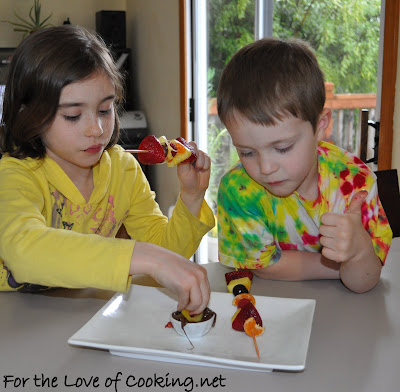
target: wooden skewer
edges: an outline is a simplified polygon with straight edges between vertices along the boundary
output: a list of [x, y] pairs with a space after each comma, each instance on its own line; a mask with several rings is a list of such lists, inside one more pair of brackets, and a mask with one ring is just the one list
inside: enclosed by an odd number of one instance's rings
[[150, 151], [146, 150], [142, 150], [132, 149], [127, 149], [129, 150], [124, 150], [124, 152], [131, 153], [147, 153]]
[[256, 338], [254, 334], [254, 333], [253, 331], [252, 336], [253, 340], [257, 355], [260, 360], [260, 355], [257, 343]]

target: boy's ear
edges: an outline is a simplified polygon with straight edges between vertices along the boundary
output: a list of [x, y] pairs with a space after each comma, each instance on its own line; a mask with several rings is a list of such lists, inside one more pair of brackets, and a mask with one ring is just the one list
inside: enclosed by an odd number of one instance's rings
[[328, 128], [331, 121], [332, 115], [332, 110], [329, 108], [324, 108], [320, 115], [319, 120], [317, 124], [317, 127], [316, 132], [318, 137], [318, 141], [320, 141], [324, 139], [326, 129]]

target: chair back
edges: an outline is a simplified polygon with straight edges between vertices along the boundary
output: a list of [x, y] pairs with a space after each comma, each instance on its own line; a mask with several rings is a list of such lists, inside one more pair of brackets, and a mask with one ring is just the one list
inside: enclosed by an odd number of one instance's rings
[[388, 170], [381, 170], [375, 171], [377, 178], [378, 192], [379, 198], [381, 202], [387, 217], [393, 233], [393, 237], [400, 237], [400, 195], [398, 177], [397, 169], [390, 169]]

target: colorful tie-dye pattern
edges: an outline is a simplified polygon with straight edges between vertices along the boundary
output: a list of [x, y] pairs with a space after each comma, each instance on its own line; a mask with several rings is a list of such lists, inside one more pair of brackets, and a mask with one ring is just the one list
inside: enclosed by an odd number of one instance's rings
[[294, 249], [315, 252], [320, 252], [319, 229], [321, 215], [328, 211], [340, 213], [345, 212], [354, 194], [363, 189], [368, 190], [368, 196], [362, 207], [362, 217], [363, 225], [372, 238], [374, 250], [384, 264], [391, 243], [392, 232], [378, 197], [375, 174], [357, 157], [329, 143], [321, 142], [318, 149], [319, 179], [319, 197], [313, 201], [306, 200], [296, 193], [286, 197], [277, 197], [271, 194], [263, 187], [250, 178], [240, 162], [222, 178], [218, 198], [218, 221], [219, 259], [222, 264], [233, 267], [253, 269], [264, 268], [278, 261], [282, 250]]

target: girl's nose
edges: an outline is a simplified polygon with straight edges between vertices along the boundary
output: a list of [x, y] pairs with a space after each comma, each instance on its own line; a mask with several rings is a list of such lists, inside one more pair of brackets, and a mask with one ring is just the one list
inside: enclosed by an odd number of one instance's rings
[[102, 124], [100, 120], [98, 119], [95, 119], [91, 120], [86, 131], [87, 136], [95, 136], [97, 137], [102, 135], [104, 131], [103, 130]]

